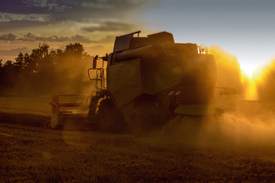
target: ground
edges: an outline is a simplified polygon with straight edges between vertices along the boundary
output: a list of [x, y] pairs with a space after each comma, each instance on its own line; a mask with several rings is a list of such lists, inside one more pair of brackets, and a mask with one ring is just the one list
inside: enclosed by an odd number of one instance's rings
[[[38, 109], [39, 102], [33, 102], [34, 108], [25, 108], [21, 111], [34, 110], [18, 116], [28, 118], [31, 113], [36, 116], [35, 120], [14, 120], [8, 121], [1, 119], [0, 124], [0, 182], [230, 182], [275, 182], [275, 146], [272, 140], [272, 130], [263, 127], [254, 129], [250, 124], [244, 123], [229, 116], [224, 116], [225, 127], [209, 125], [203, 128], [203, 132], [188, 140], [191, 136], [180, 135], [180, 127], [171, 132], [172, 124], [177, 124], [173, 121], [160, 132], [154, 135], [146, 137], [137, 137], [127, 134], [109, 134], [89, 130], [75, 131], [63, 131], [43, 128], [44, 120], [51, 115], [41, 111], [50, 109]], [[13, 113], [13, 117], [20, 112], [18, 105], [10, 105], [5, 102], [6, 107], [2, 106], [4, 100], [12, 101], [16, 98], [1, 99], [1, 114]], [[254, 133], [253, 138], [244, 133], [228, 134], [236, 130], [236, 126]], [[268, 135], [260, 135], [255, 133], [259, 131], [267, 131]], [[31, 100], [33, 99], [16, 99], [18, 101]], [[239, 125], [229, 125], [232, 121]], [[258, 142], [254, 140], [255, 136], [259, 137]], [[7, 109], [3, 108], [17, 108], [17, 110]]]

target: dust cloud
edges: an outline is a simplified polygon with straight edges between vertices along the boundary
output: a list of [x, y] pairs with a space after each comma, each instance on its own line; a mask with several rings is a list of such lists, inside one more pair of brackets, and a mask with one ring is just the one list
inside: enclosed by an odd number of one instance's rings
[[213, 54], [214, 57], [216, 62], [217, 72], [217, 81], [216, 86], [219, 87], [230, 87], [235, 89], [238, 93], [243, 93], [242, 77], [243, 79], [242, 74], [239, 63], [237, 57], [233, 55], [228, 53], [221, 48], [217, 46], [212, 46], [210, 47], [209, 48], [209, 54]]
[[[58, 68], [57, 69], [57, 74], [58, 76], [51, 83], [55, 86], [52, 92], [52, 94], [80, 94], [91, 95], [92, 92], [96, 90], [96, 86], [101, 88], [101, 81], [97, 81], [97, 85], [95, 80], [90, 80], [89, 78], [89, 74], [91, 79], [96, 79], [96, 74], [100, 79], [100, 74], [95, 72], [97, 71], [93, 69], [88, 72], [88, 68], [89, 69], [93, 67], [93, 57], [89, 57], [88, 59], [81, 60], [81, 62], [76, 62], [62, 65], [62, 67]], [[102, 59], [98, 59], [97, 62], [97, 68], [101, 68], [103, 66], [104, 69], [106, 69], [107, 62], [104, 62], [104, 66], [103, 63]], [[104, 72], [105, 76], [104, 77], [106, 78], [106, 71]], [[106, 81], [106, 79], [102, 82]]]
[[215, 100], [212, 105], [219, 107], [225, 111], [224, 115], [216, 116], [197, 117], [193, 116], [179, 116], [172, 120], [161, 129], [158, 133], [154, 134], [163, 143], [179, 143], [203, 146], [212, 146], [224, 148], [247, 147], [259, 147], [264, 146], [266, 147], [275, 145], [275, 87], [274, 83], [275, 73], [275, 60], [269, 64], [255, 71], [251, 79], [241, 71], [237, 57], [228, 53], [216, 46], [209, 47], [210, 53], [214, 55], [217, 66], [217, 82], [216, 86], [221, 87], [228, 87], [233, 88], [237, 91], [237, 95], [219, 95], [219, 92], [215, 92]]
[[275, 58], [273, 58], [273, 59], [263, 65], [255, 71], [254, 72], [252, 76], [252, 77], [256, 84], [256, 87], [258, 94], [260, 100], [269, 101], [274, 101], [275, 99], [275, 76]]
[[[255, 115], [242, 114], [238, 112], [232, 112], [226, 113], [220, 116], [212, 117], [194, 117], [188, 116], [182, 117], [178, 117], [172, 120], [166, 125], [162, 128], [158, 135], [163, 142], [168, 143], [179, 143], [196, 145], [205, 146], [212, 146], [225, 148], [236, 147], [262, 146], [275, 145], [274, 139], [275, 137], [275, 118], [274, 114], [270, 111], [265, 111], [264, 114], [259, 113]], [[251, 107], [260, 107], [256, 105]]]
[[54, 86], [55, 86], [53, 90], [54, 90], [52, 94], [89, 94], [92, 92], [93, 88], [93, 82], [89, 80], [87, 72], [88, 69], [92, 67], [92, 59], [88, 60], [86, 60], [81, 62], [81, 64], [65, 64], [61, 66], [63, 67], [57, 68], [57, 71], [58, 75], [54, 81], [52, 81]]

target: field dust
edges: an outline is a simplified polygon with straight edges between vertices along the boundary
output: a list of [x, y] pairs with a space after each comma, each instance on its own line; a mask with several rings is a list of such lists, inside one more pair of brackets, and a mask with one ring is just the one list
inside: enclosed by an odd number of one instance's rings
[[168, 143], [177, 143], [190, 144], [202, 146], [226, 148], [240, 148], [254, 146], [274, 146], [275, 144], [274, 140], [275, 136], [275, 117], [274, 113], [275, 107], [275, 103], [254, 102], [248, 101], [242, 101], [236, 108], [234, 111], [227, 111], [222, 115], [218, 116], [198, 117], [184, 116], [186, 117], [178, 117], [172, 120], [162, 128], [162, 130], [156, 135]]
[[[217, 68], [217, 87], [227, 87], [235, 89], [238, 95], [220, 95], [220, 91], [216, 89], [215, 94], [215, 98], [213, 101], [213, 105], [226, 111], [223, 115], [219, 116], [193, 117], [189, 116], [181, 117], [179, 116], [171, 121], [163, 127], [160, 131], [155, 133], [156, 141], [170, 143], [177, 143], [188, 144], [211, 147], [230, 148], [256, 146], [274, 146], [275, 144], [273, 140], [275, 137], [275, 101], [271, 95], [274, 87], [269, 87], [271, 82], [264, 82], [259, 80], [260, 75], [268, 81], [271, 79], [275, 66], [274, 62], [261, 69], [261, 72], [251, 78], [244, 74], [240, 67], [238, 60], [238, 58], [217, 46], [211, 46], [208, 51], [215, 57]], [[263, 90], [268, 88], [266, 95], [265, 95]]]

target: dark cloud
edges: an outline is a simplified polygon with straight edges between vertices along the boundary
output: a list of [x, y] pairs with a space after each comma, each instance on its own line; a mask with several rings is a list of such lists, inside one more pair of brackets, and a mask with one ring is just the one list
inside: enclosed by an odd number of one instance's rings
[[[30, 13], [28, 12], [30, 9], [24, 1], [20, 0], [10, 0], [8, 1], [2, 1], [1, 4], [0, 8], [0, 12], [9, 13], [18, 13], [16, 14], [25, 13]], [[30, 12], [34, 13], [38, 13], [38, 10], [34, 10], [34, 9]]]
[[105, 36], [107, 37], [100, 40], [92, 40], [86, 37], [79, 35], [77, 35], [69, 37], [58, 36], [54, 35], [50, 36], [38, 36], [32, 33], [27, 33], [26, 35], [20, 36], [11, 33], [9, 34], [5, 34], [0, 36], [0, 40], [5, 41], [17, 41], [36, 42], [71, 42], [90, 43], [98, 43], [96, 44], [105, 43], [109, 43], [114, 41], [114, 37], [112, 36]]
[[[89, 44], [90, 43], [99, 45], [109, 43], [113, 43], [115, 39], [115, 35], [121, 34], [121, 32], [128, 32], [137, 30], [136, 25], [141, 23], [138, 20], [142, 12], [156, 6], [157, 0], [80, 0], [77, 1], [73, 0], [4, 0], [0, 6], [0, 40], [4, 43], [13, 43], [20, 44], [24, 42], [29, 43], [35, 42], [36, 43], [50, 42], [61, 43], [76, 42]], [[5, 50], [0, 51], [2, 57], [10, 55], [17, 55], [21, 51], [26, 52], [20, 49], [20, 50], [9, 51]], [[88, 37], [87, 35], [92, 36], [94, 31], [98, 37]], [[45, 30], [49, 30], [52, 29], [48, 33], [47, 31], [45, 36]], [[93, 48], [100, 51], [100, 48]], [[101, 36], [100, 31], [104, 33]], [[72, 33], [70, 34], [70, 29]]]
[[75, 3], [73, 1], [69, 1], [59, 0], [60, 1], [52, 0], [26, 0], [24, 1], [28, 6], [28, 7], [44, 9], [45, 11], [52, 12], [65, 12], [66, 10], [70, 10]]
[[50, 15], [42, 14], [20, 14], [4, 13], [0, 13], [0, 22], [4, 22], [19, 21], [23, 21], [40, 22], [47, 22], [51, 20], [51, 16]]
[[17, 37], [16, 35], [9, 33], [11, 34], [2, 35], [0, 36], [0, 40], [9, 41], [15, 41]]
[[119, 17], [139, 9], [147, 8], [156, 1], [136, 0], [82, 0], [77, 1], [71, 0], [9, 0], [11, 1], [1, 2], [0, 13], [4, 13], [13, 14], [14, 16], [25, 15], [38, 14], [42, 16], [51, 15], [52, 21], [69, 20], [75, 20], [80, 21], [86, 18], [92, 18], [107, 17], [114, 18], [111, 16], [115, 15]]
[[17, 40], [24, 41], [37, 42], [35, 41], [46, 42], [62, 42], [69, 41], [72, 39], [68, 37], [63, 37], [61, 36], [59, 37], [55, 35], [46, 37], [42, 36], [38, 36], [34, 34], [30, 33], [26, 33], [28, 34], [21, 36], [23, 37], [17, 38]]
[[[24, 29], [29, 29], [39, 27], [45, 27], [48, 25], [61, 29], [60, 25], [66, 25], [66, 22], [71, 22], [70, 26], [79, 26], [75, 23], [82, 23], [87, 25], [87, 27], [83, 29], [90, 32], [99, 31], [116, 31], [120, 30], [129, 31], [135, 30], [133, 25], [126, 22], [130, 20], [132, 21], [139, 19], [138, 13], [156, 6], [156, 0], [115, 0], [81, 0], [77, 1], [71, 0], [11, 0], [9, 1], [1, 2], [0, 11], [0, 26], [1, 28], [0, 32], [11, 32], [16, 28], [17, 30]], [[135, 24], [140, 24], [139, 22], [135, 21]], [[92, 24], [97, 26], [88, 26]], [[105, 20], [113, 20], [107, 22]]]
[[72, 9], [73, 4], [74, 4], [72, 0], [68, 2], [65, 0], [11, 0], [2, 2], [1, 1], [0, 12], [8, 13], [23, 14], [44, 14], [56, 12], [64, 12], [67, 10]]

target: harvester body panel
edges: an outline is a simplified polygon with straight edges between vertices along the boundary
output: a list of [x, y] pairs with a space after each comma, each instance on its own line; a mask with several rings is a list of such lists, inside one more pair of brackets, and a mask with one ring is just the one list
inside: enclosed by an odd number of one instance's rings
[[142, 75], [141, 74], [140, 59], [135, 59], [126, 62], [120, 63], [115, 64], [107, 67], [107, 89], [109, 92], [117, 108], [121, 108], [122, 107], [143, 93]]

